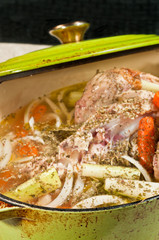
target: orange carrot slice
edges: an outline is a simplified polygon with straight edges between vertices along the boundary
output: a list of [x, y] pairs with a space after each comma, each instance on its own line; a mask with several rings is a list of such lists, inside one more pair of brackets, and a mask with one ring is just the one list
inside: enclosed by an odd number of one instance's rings
[[17, 138], [25, 137], [28, 133], [28, 129], [27, 131], [24, 126], [21, 124], [17, 125], [14, 127], [14, 129], [15, 133]]
[[13, 174], [10, 170], [6, 169], [0, 172], [0, 186], [1, 192], [5, 192], [8, 188], [9, 184], [9, 179], [12, 175]]
[[159, 92], [156, 92], [153, 99], [153, 102], [156, 107], [159, 108]]
[[16, 153], [22, 157], [31, 156], [37, 156], [38, 154], [38, 149], [34, 146], [32, 146], [28, 143], [24, 145], [18, 145], [16, 149]]
[[42, 116], [46, 113], [47, 109], [46, 105], [40, 104], [42, 105], [38, 105], [37, 108], [36, 106], [32, 112], [32, 114], [34, 118], [35, 122], [39, 121]]
[[153, 157], [155, 153], [155, 138], [154, 140], [155, 132], [154, 120], [152, 117], [148, 116], [149, 117], [145, 117], [140, 120], [138, 132], [138, 146], [139, 156], [139, 160], [142, 166], [150, 173], [154, 172], [153, 171], [153, 167], [152, 163], [153, 161]]

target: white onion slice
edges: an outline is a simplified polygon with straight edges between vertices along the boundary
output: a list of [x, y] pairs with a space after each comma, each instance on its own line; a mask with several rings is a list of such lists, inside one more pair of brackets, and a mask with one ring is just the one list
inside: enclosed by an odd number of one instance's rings
[[58, 175], [60, 178], [64, 175], [65, 171], [65, 166], [60, 162], [58, 163], [54, 163], [54, 166], [55, 168], [58, 173]]
[[143, 166], [136, 160], [131, 157], [124, 155], [126, 156], [123, 156], [121, 157], [125, 159], [137, 167], [144, 177], [146, 181], [151, 182], [152, 182], [152, 180], [149, 174], [146, 170], [147, 169], [143, 168]]
[[44, 99], [49, 106], [52, 110], [52, 111], [58, 115], [61, 115], [61, 111], [55, 103], [47, 97], [44, 97]]
[[[32, 102], [28, 107], [24, 115], [24, 124], [30, 123], [29, 124], [30, 128], [31, 128], [33, 132], [34, 130], [34, 119], [32, 116], [30, 119], [30, 113], [32, 108], [37, 106], [42, 100], [36, 100]], [[45, 97], [44, 99], [49, 106], [55, 113], [51, 113], [51, 118], [52, 116], [55, 120], [56, 118], [56, 127], [60, 127], [61, 123], [61, 120], [59, 116], [61, 112], [59, 108], [57, 107], [55, 103], [50, 100], [49, 98]]]
[[12, 141], [15, 142], [27, 140], [30, 140], [42, 143], [43, 145], [44, 143], [43, 139], [39, 136], [31, 136], [29, 135], [24, 137], [18, 138], [16, 138]]
[[64, 103], [63, 104], [63, 99], [64, 91], [61, 91], [58, 96], [57, 98], [58, 102], [58, 104], [60, 107], [62, 111], [67, 118], [68, 115], [68, 111]]
[[10, 141], [7, 139], [5, 139], [5, 142], [3, 148], [3, 157], [0, 161], [0, 169], [4, 168], [7, 164], [9, 161], [11, 157], [12, 151], [12, 149]]
[[1, 141], [0, 143], [0, 158], [4, 157], [3, 156], [3, 145]]
[[84, 182], [79, 174], [78, 176], [73, 189], [73, 196], [75, 197], [79, 196], [82, 192], [84, 188]]
[[44, 142], [42, 138], [38, 136], [26, 136], [20, 139], [21, 140], [25, 140], [30, 139], [30, 140], [39, 142], [43, 144], [44, 144]]
[[60, 206], [66, 201], [72, 190], [73, 184], [73, 168], [71, 164], [68, 164], [67, 171], [67, 175], [65, 179], [65, 181], [62, 189], [58, 196], [49, 204], [45, 206], [49, 207], [53, 207], [52, 208]]
[[52, 116], [53, 114], [56, 120], [56, 126], [57, 128], [60, 127], [61, 123], [61, 121], [60, 117], [56, 114], [52, 113]]
[[53, 113], [49, 113], [46, 115], [46, 119], [48, 116], [48, 118], [55, 119], [56, 120], [56, 124], [55, 125], [57, 128], [61, 126], [61, 119], [57, 114]]
[[13, 140], [14, 137], [15, 139], [15, 134], [13, 132], [9, 132], [6, 136], [6, 138], [12, 142]]
[[32, 102], [31, 102], [27, 108], [24, 115], [24, 124], [25, 124], [29, 123], [30, 117], [30, 113], [32, 108], [38, 105], [41, 101], [42, 100], [36, 100]]
[[21, 158], [16, 161], [13, 162], [17, 164], [22, 164], [27, 162], [33, 159], [33, 156], [31, 156], [27, 157]]
[[45, 206], [51, 202], [52, 200], [52, 198], [50, 194], [46, 194], [46, 195], [39, 197], [39, 198], [36, 204], [40, 206]]
[[73, 108], [73, 110], [69, 112], [67, 109], [67, 108], [64, 103], [63, 100], [63, 98], [65, 91], [61, 91], [58, 96], [57, 98], [58, 100], [58, 105], [60, 106], [61, 110], [66, 117], [67, 118], [67, 122], [69, 125], [71, 121], [73, 116], [74, 110]]
[[74, 204], [73, 209], [84, 208], [94, 208], [98, 206], [102, 205], [106, 204], [104, 205], [110, 204], [108, 205], [114, 204], [118, 204], [118, 205], [127, 203], [127, 201], [121, 197], [113, 195], [98, 195], [100, 196], [95, 196], [85, 199], [81, 201], [75, 205]]
[[32, 116], [29, 120], [29, 125], [32, 131], [34, 131], [34, 124], [35, 122], [33, 117]]

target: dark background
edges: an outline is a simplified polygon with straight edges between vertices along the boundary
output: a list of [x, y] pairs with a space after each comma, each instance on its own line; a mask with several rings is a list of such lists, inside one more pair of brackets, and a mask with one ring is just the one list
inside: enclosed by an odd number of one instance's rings
[[88, 22], [92, 25], [86, 34], [85, 39], [97, 38], [122, 34], [139, 33], [145, 33], [147, 34], [152, 33], [159, 34], [159, 0], [91, 0], [81, 0], [77, 1], [69, 0], [0, 0], [0, 42], [13, 42], [26, 43], [55, 44], [59, 42], [48, 35], [48, 30], [59, 24], [79, 20], [83, 20]]

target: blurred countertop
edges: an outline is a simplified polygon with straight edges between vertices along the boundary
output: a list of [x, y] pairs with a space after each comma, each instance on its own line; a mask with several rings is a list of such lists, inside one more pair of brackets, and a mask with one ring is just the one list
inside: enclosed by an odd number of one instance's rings
[[30, 44], [13, 43], [0, 43], [0, 62], [3, 62], [11, 58], [18, 56], [34, 51], [43, 49], [52, 46], [50, 45], [46, 45]]

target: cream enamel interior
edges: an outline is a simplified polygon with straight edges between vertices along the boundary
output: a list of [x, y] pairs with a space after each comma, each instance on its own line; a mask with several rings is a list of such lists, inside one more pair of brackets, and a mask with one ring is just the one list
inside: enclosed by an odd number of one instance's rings
[[137, 70], [148, 72], [157, 76], [159, 76], [159, 46], [157, 49], [144, 52], [136, 53], [131, 54], [114, 58], [104, 60], [66, 68], [47, 72], [30, 76], [7, 81], [0, 84], [0, 120], [10, 113], [15, 112], [18, 108], [27, 104], [32, 100], [49, 93], [57, 89], [77, 83], [89, 80], [95, 74], [97, 70], [104, 70], [109, 69], [115, 67], [125, 67]]

